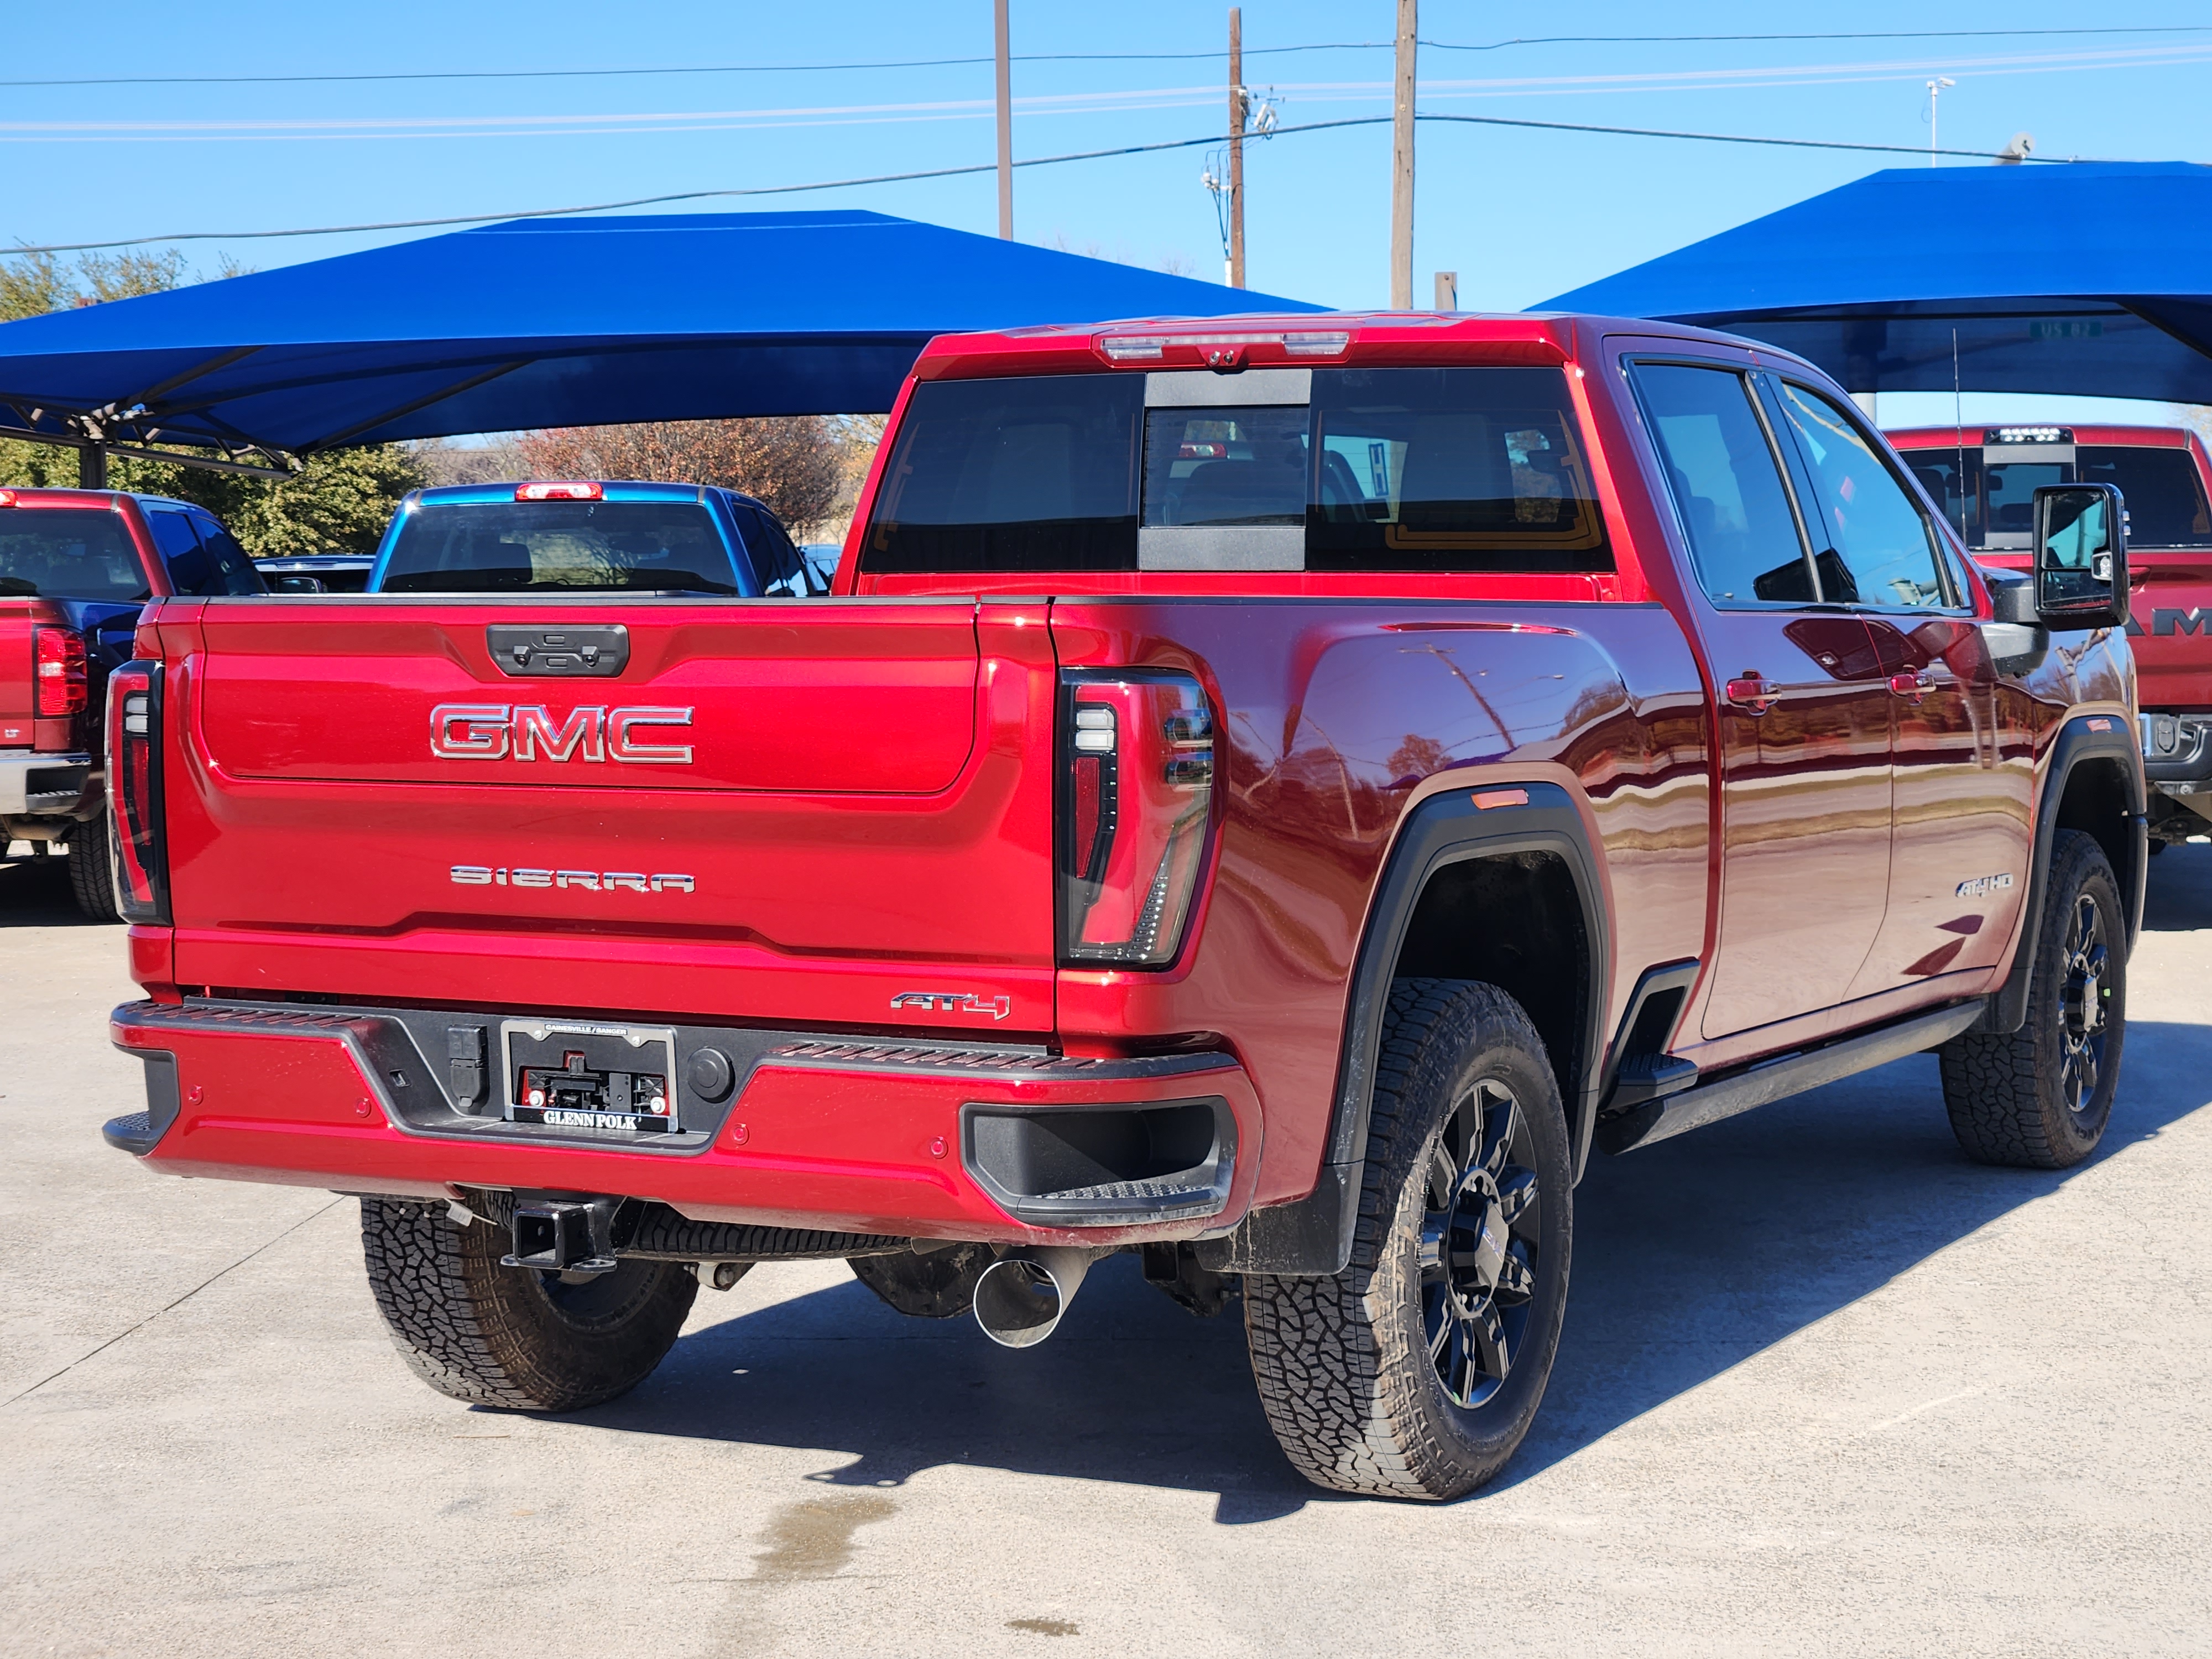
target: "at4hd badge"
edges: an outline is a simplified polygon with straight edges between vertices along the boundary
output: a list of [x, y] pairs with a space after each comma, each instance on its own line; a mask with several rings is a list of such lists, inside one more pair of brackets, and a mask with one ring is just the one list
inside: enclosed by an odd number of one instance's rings
[[970, 994], [908, 991], [893, 995], [890, 1006], [893, 1010], [916, 1009], [958, 1014], [987, 1015], [994, 1021], [1006, 1018], [1011, 1013], [1011, 998], [1004, 994], [988, 997]]

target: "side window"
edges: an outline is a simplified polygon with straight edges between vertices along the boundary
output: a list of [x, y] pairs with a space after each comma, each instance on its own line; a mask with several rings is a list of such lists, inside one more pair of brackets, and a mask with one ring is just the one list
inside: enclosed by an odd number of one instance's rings
[[773, 597], [804, 597], [810, 592], [805, 565], [790, 538], [774, 515], [746, 501], [729, 498], [729, 506], [737, 521], [763, 595]]
[[184, 510], [149, 507], [145, 514], [156, 545], [166, 564], [171, 586], [179, 595], [204, 597], [223, 590], [216, 584], [214, 569], [187, 514]]
[[266, 586], [246, 551], [211, 515], [196, 510], [188, 515], [196, 528], [212, 570], [213, 591], [228, 594], [259, 594], [266, 592]]
[[1794, 383], [1782, 380], [1777, 388], [1781, 409], [1809, 477], [1813, 499], [1803, 504], [1826, 599], [1881, 607], [1946, 607], [1953, 603], [1937, 562], [1935, 538], [1923, 511], [1888, 465], [1876, 442], [1826, 397]]
[[1776, 456], [1755, 409], [1749, 385], [1741, 374], [1726, 368], [1649, 363], [1637, 365], [1633, 374], [1687, 533], [1700, 582], [1713, 600], [1726, 606], [1802, 605], [1814, 601], [1818, 594]]

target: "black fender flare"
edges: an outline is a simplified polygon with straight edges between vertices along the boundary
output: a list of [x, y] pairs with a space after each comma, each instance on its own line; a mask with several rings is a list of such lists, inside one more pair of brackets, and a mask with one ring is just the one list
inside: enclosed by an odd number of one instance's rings
[[[1316, 1187], [1304, 1200], [1252, 1211], [1226, 1238], [1200, 1243], [1201, 1264], [1219, 1270], [1291, 1275], [1331, 1275], [1349, 1261], [1358, 1212], [1368, 1125], [1382, 1028], [1393, 976], [1415, 909], [1432, 876], [1449, 864], [1526, 852], [1559, 855], [1577, 887], [1589, 949], [1580, 1075], [1565, 1103], [1577, 1175], [1587, 1159], [1606, 1058], [1603, 1024], [1611, 963], [1611, 932], [1597, 854], [1573, 797], [1559, 784], [1486, 781], [1480, 786], [1431, 797], [1406, 815], [1377, 884], [1352, 977], [1328, 1133]], [[1521, 802], [1498, 802], [1500, 793], [1521, 794]]]
[[2131, 850], [2131, 870], [2118, 870], [2130, 951], [2139, 931], [2144, 907], [2148, 864], [2147, 785], [2136, 732], [2131, 723], [2121, 716], [2077, 715], [2067, 720], [2056, 739], [2039, 797], [2022, 928], [2009, 973], [1972, 1031], [2011, 1034], [2024, 1024], [2058, 815], [2072, 770], [2086, 762], [2109, 759], [2118, 763], [2128, 792], [2125, 804]]

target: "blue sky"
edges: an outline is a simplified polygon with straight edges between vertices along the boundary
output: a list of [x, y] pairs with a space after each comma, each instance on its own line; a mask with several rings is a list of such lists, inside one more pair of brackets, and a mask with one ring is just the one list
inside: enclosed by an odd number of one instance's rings
[[[47, 243], [189, 230], [240, 230], [537, 208], [680, 191], [788, 184], [991, 160], [988, 64], [921, 68], [543, 79], [7, 88], [0, 106], [6, 177], [0, 241]], [[2024, 129], [2044, 155], [2211, 160], [2200, 118], [2212, 80], [2212, 29], [2191, 33], [1544, 45], [1422, 53], [1425, 112], [1925, 146], [1926, 79], [1948, 74], [1940, 131], [1945, 145], [1992, 150]], [[123, 2], [100, 9], [11, 9], [4, 80], [746, 65], [985, 57], [991, 49], [989, 0], [757, 5], [668, 0], [306, 6], [236, 0], [216, 10]], [[1518, 307], [1862, 174], [1917, 159], [1470, 126], [1422, 128], [1418, 175], [1417, 293], [1437, 268], [1457, 270], [1463, 307]], [[1247, 210], [1253, 286], [1345, 307], [1387, 300], [1389, 131], [1382, 125], [1279, 137], [1249, 151]], [[1423, 36], [1473, 46], [1518, 36], [2212, 25], [2212, 13], [2167, 0], [2100, 9], [2021, 0], [2001, 7], [1870, 0], [1845, 9], [1747, 3], [1561, 3], [1537, 9], [1429, 1]], [[1018, 236], [1213, 276], [1221, 254], [1200, 149], [1024, 170], [1017, 178]], [[1200, 137], [1221, 130], [1224, 64], [1207, 58], [1016, 63], [1018, 156]], [[1256, 49], [1388, 39], [1392, 0], [1255, 0], [1243, 8], [1248, 84], [1273, 94], [1284, 125], [1388, 113], [1389, 51], [1264, 52]], [[1016, 53], [1218, 52], [1226, 7], [1133, 0], [1094, 8], [1013, 1]], [[855, 205], [984, 232], [995, 228], [994, 182], [988, 175], [775, 198], [759, 206]], [[184, 245], [202, 270], [227, 255], [264, 269], [421, 232]]]

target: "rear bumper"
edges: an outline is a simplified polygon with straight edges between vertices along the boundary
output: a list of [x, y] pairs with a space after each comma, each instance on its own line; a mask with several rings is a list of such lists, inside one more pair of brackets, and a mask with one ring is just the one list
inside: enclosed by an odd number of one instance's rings
[[2212, 714], [2177, 713], [2148, 708], [2139, 717], [2147, 781], [2152, 789], [2173, 795], [2212, 793]]
[[0, 817], [73, 816], [98, 799], [94, 786], [94, 761], [89, 754], [10, 750], [0, 754]]
[[[474, 1113], [453, 1103], [472, 1082], [446, 1034], [473, 1025], [497, 1029], [500, 1017], [441, 1011], [199, 1002], [125, 1004], [111, 1017], [114, 1044], [148, 1062], [148, 1108], [108, 1124], [106, 1139], [163, 1172], [403, 1196], [447, 1197], [462, 1186], [605, 1194], [660, 1200], [692, 1219], [890, 1235], [1017, 1243], [1195, 1239], [1225, 1235], [1250, 1206], [1261, 1131], [1255, 1091], [1233, 1058], [1215, 1053], [1114, 1060], [1050, 1055], [1041, 1050], [726, 1028], [677, 1028], [675, 1056], [684, 1133], [650, 1137], [507, 1123], [495, 1045]], [[1217, 1124], [1210, 1154], [1178, 1170], [1117, 1167], [1115, 1133], [1138, 1121], [1170, 1127], [1186, 1148], [1195, 1125]], [[691, 1093], [692, 1060], [708, 1048], [728, 1058], [732, 1083], [720, 1103]], [[1108, 1147], [1106, 1169], [1072, 1178], [1068, 1147]]]

